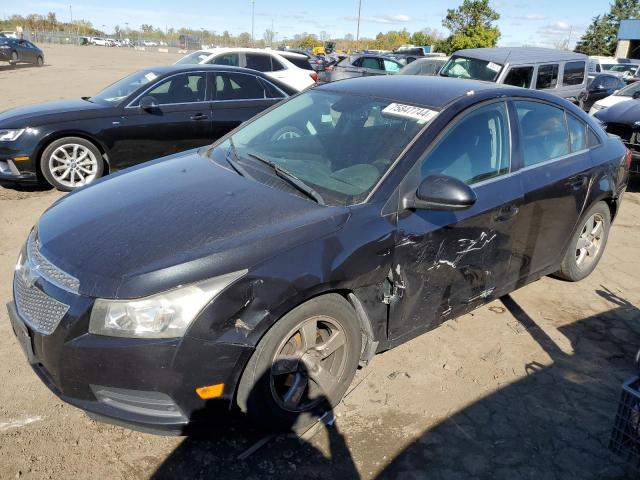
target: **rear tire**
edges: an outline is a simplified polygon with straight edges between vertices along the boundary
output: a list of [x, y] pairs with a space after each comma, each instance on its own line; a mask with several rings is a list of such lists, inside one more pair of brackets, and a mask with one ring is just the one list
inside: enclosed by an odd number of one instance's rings
[[238, 387], [237, 402], [241, 410], [249, 414], [257, 423], [270, 430], [302, 432], [340, 401], [350, 384], [357, 369], [361, 347], [361, 337], [358, 320], [352, 306], [339, 294], [329, 294], [314, 298], [292, 310], [277, 322], [265, 335], [258, 344], [244, 371]]
[[12, 67], [15, 68], [19, 60], [18, 55], [16, 51], [12, 51], [10, 60], [9, 62]]
[[41, 171], [47, 182], [60, 191], [70, 191], [91, 183], [102, 176], [104, 169], [104, 160], [102, 154], [94, 144], [89, 141], [79, 137], [65, 137], [54, 141], [46, 147], [41, 156], [40, 163]]
[[601, 201], [592, 206], [582, 218], [572, 238], [561, 265], [560, 269], [556, 274], [563, 279], [574, 282], [584, 279], [591, 274], [598, 264], [606, 246], [610, 227], [611, 217], [609, 207], [606, 203]]

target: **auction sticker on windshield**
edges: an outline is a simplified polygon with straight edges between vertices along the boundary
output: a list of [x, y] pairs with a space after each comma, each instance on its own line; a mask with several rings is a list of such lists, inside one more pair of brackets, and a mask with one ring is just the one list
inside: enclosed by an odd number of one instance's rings
[[419, 121], [419, 123], [425, 123], [433, 119], [439, 112], [426, 108], [396, 103], [391, 103], [381, 111], [384, 114], [405, 118], [415, 119]]

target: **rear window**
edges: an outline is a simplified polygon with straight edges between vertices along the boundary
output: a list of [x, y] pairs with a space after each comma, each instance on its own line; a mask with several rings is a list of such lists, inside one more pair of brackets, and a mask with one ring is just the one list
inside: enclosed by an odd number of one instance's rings
[[290, 56], [285, 56], [283, 57], [292, 63], [299, 68], [307, 70], [313, 70], [307, 58], [306, 57]]
[[585, 66], [585, 62], [581, 61], [574, 62], [568, 62], [565, 64], [563, 76], [563, 85], [568, 86], [579, 85], [583, 83], [584, 79]]

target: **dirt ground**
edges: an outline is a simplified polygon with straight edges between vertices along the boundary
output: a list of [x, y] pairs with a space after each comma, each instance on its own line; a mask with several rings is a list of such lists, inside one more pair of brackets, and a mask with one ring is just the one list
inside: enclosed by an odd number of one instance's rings
[[[77, 478], [143, 479], [150, 478], [314, 478], [467, 479], [478, 478], [625, 479], [622, 464], [607, 448], [622, 382], [634, 373], [633, 356], [640, 343], [640, 180], [630, 185], [599, 268], [587, 279], [575, 285], [548, 277], [389, 352], [378, 355], [367, 368], [359, 371], [347, 396], [336, 409], [334, 426], [319, 425], [301, 439], [291, 435], [268, 437], [240, 424], [225, 425], [203, 438], [160, 437], [91, 421], [79, 410], [58, 400], [32, 373], [12, 333], [5, 308], [0, 309], [0, 478], [56, 479]], [[177, 55], [95, 47], [45, 46], [47, 67], [0, 68], [0, 109], [47, 100], [88, 95], [140, 67], [176, 61]], [[40, 214], [61, 194], [56, 191], [0, 189], [0, 304], [10, 301], [12, 271], [22, 242]], [[265, 443], [254, 452], [247, 450]]]

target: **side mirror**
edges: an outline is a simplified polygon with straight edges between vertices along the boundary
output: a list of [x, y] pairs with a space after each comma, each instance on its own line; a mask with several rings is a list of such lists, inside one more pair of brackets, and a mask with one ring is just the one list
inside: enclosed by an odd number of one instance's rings
[[640, 98], [640, 90], [637, 91], [636, 91], [632, 94], [632, 98], [635, 99], [636, 99]]
[[140, 99], [139, 104], [139, 110], [144, 112], [151, 113], [158, 109], [159, 105], [155, 97], [151, 96], [145, 96]]
[[430, 175], [421, 182], [415, 192], [411, 192], [402, 199], [402, 207], [406, 209], [458, 210], [465, 209], [470, 207], [475, 204], [477, 198], [473, 190], [465, 183], [455, 178], [444, 175]]

